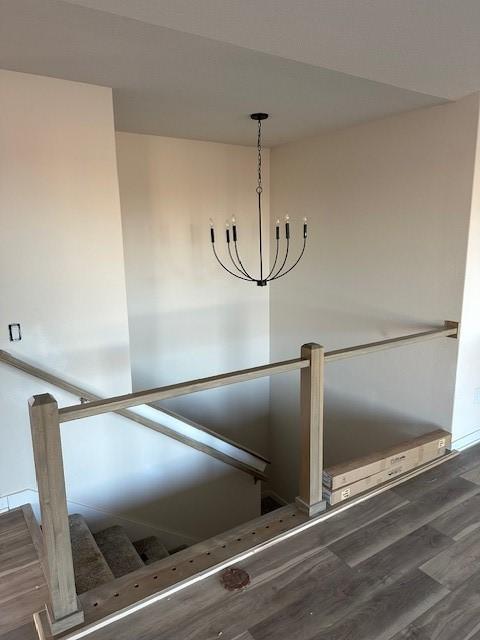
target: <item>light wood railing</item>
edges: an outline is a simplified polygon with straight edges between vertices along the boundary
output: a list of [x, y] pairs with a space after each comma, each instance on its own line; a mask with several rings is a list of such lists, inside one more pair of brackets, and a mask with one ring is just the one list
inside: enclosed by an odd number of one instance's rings
[[381, 350], [443, 337], [458, 338], [458, 323], [446, 321], [444, 326], [419, 333], [334, 351], [326, 352], [322, 346], [315, 343], [302, 345], [300, 358], [129, 394], [58, 409], [56, 399], [47, 393], [30, 399], [30, 419], [45, 545], [45, 556], [51, 600], [49, 615], [53, 633], [79, 624], [82, 614], [77, 601], [73, 576], [73, 566], [70, 542], [62, 455], [60, 443], [60, 423], [109, 412], [118, 412], [134, 406], [292, 371], [300, 371], [300, 396], [301, 406], [299, 432], [300, 442], [300, 462], [299, 495], [296, 500], [298, 507], [313, 516], [325, 509], [322, 492], [323, 452], [323, 405], [325, 364], [332, 361], [371, 353]]
[[[190, 437], [186, 433], [174, 430], [161, 422], [161, 413], [158, 419], [152, 419], [127, 410], [118, 410], [114, 412], [120, 416], [162, 434], [245, 472], [249, 474], [256, 480], [266, 480], [264, 470], [269, 461], [265, 456], [245, 446], [214, 431], [187, 419], [171, 411], [162, 409], [164, 414], [182, 422], [193, 430], [195, 437]], [[88, 390], [21, 359], [4, 350], [0, 350], [0, 362], [65, 391], [79, 398], [81, 402], [93, 402], [103, 400], [99, 396]], [[208, 435], [204, 439], [203, 434]], [[159, 411], [157, 407], [151, 406]]]
[[108, 399], [62, 408], [59, 412], [60, 421], [65, 422], [131, 407], [161, 401], [172, 398], [252, 380], [277, 374], [297, 370], [310, 365], [308, 361], [301, 358], [222, 374], [210, 377], [188, 381], [171, 385], [114, 397]]

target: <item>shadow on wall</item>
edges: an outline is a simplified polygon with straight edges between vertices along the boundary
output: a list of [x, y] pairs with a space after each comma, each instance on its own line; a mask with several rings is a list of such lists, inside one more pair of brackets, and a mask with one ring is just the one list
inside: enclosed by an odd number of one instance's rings
[[[93, 533], [114, 525], [122, 526], [131, 540], [136, 540], [153, 535], [158, 536], [169, 550], [185, 544], [189, 546], [260, 516], [260, 484], [255, 485], [253, 479], [237, 472], [226, 470], [222, 477], [216, 477], [217, 482], [207, 480], [193, 484], [191, 480], [182, 487], [177, 487], [168, 495], [163, 495], [160, 488], [151, 487], [146, 492], [139, 484], [134, 488], [138, 479], [132, 471], [128, 475], [133, 490], [128, 493], [119, 494], [109, 500], [106, 504], [102, 502], [102, 491], [111, 489], [108, 485], [100, 489], [96, 495], [92, 495], [86, 504], [73, 499], [71, 493], [78, 499], [78, 491], [67, 491], [68, 510], [70, 514], [79, 513], [83, 515]], [[41, 521], [38, 493], [36, 489], [27, 489], [7, 496], [10, 508], [14, 508], [26, 503], [32, 504], [38, 521]]]
[[[137, 495], [135, 500], [126, 500], [116, 504], [116, 512], [124, 518], [135, 521], [142, 521], [144, 514], [149, 514], [149, 519], [158, 525], [173, 529], [185, 535], [200, 540], [216, 535], [234, 526], [239, 525], [260, 515], [260, 495], [259, 484], [255, 487], [253, 478], [235, 471], [226, 471], [222, 480], [217, 477], [213, 481], [189, 482], [166, 495], [152, 489], [146, 496]], [[231, 518], [231, 511], [235, 511], [235, 519]], [[250, 495], [250, 499], [245, 499], [246, 493]], [[230, 513], [226, 519], [223, 514]]]
[[[14, 350], [7, 346], [5, 350], [15, 356], [45, 371], [101, 397], [131, 393], [131, 383], [129, 355], [128, 346], [117, 343], [113, 344], [108, 344], [108, 327], [106, 327], [105, 341], [80, 349], [63, 347], [57, 351], [51, 342], [33, 356], [19, 347]], [[41, 379], [37, 380], [38, 391], [35, 395], [44, 393], [45, 384]], [[77, 334], [78, 342], [83, 339]], [[111, 375], [104, 374], [107, 369]], [[28, 399], [26, 396], [25, 401], [26, 408]]]
[[[214, 375], [267, 363], [266, 338], [267, 327], [260, 326], [255, 334], [255, 323], [243, 305], [236, 304], [210, 306], [175, 312], [165, 310], [131, 319], [132, 350], [137, 356], [132, 359], [133, 383], [135, 391]], [[269, 382], [266, 378], [181, 397], [159, 403], [159, 407], [164, 407], [267, 455], [268, 451], [267, 430], [269, 410]], [[192, 334], [197, 336], [196, 340], [191, 339]]]
[[[110, 515], [131, 523], [132, 531], [143, 526], [157, 529], [159, 537], [164, 530], [179, 545], [186, 539], [203, 540], [260, 515], [260, 484], [255, 484], [253, 478], [237, 470], [231, 469], [216, 461], [216, 468], [213, 474], [210, 466], [209, 477], [202, 468], [195, 469], [194, 464], [185, 465], [182, 481], [172, 482], [167, 491], [162, 481], [162, 473], [153, 469], [147, 472], [133, 456], [131, 464], [124, 472], [118, 482], [106, 480], [92, 491], [67, 483], [68, 500], [85, 506], [85, 515], [95, 531], [110, 525]], [[86, 464], [94, 475], [96, 465]], [[158, 467], [163, 465], [159, 458]], [[76, 507], [77, 511], [83, 512], [81, 508]]]
[[390, 408], [357, 402], [349, 404], [349, 400], [344, 394], [333, 391], [327, 391], [325, 406], [325, 466], [340, 463], [357, 458], [399, 443], [441, 427], [433, 423], [420, 420], [414, 420], [409, 414], [392, 411]]
[[[324, 436], [324, 464], [328, 466], [356, 458], [404, 441], [440, 427], [447, 428], [445, 424], [436, 424], [424, 419], [415, 419], [408, 411], [396, 411], [380, 402], [339, 391], [327, 386], [325, 393]], [[298, 493], [299, 459], [300, 459], [299, 438], [300, 409], [299, 404], [299, 383], [293, 374], [288, 374], [280, 385], [272, 386], [272, 410], [270, 428], [270, 438], [272, 443], [270, 476], [272, 489], [285, 500], [292, 501]]]
[[165, 407], [212, 430], [233, 440], [240, 445], [250, 448], [269, 458], [268, 427], [269, 416], [268, 409], [269, 386], [268, 379], [262, 379], [198, 393], [162, 403]]
[[[359, 281], [355, 283], [355, 290], [359, 293], [354, 306], [335, 279], [319, 279], [307, 277], [309, 273], [319, 273], [318, 254], [305, 255], [305, 263], [289, 276], [293, 282], [294, 292], [293, 296], [271, 299], [271, 308], [278, 334], [272, 340], [272, 347], [276, 354], [275, 359], [298, 357], [302, 343], [315, 342], [324, 346], [327, 351], [418, 332], [430, 330], [433, 325], [442, 326], [444, 319], [442, 314], [435, 323], [418, 318], [412, 319], [412, 314], [390, 310], [380, 303], [374, 304], [365, 300], [364, 293], [368, 287], [360, 279], [362, 273], [358, 265], [356, 274], [348, 273], [348, 277], [352, 278], [359, 273]], [[335, 262], [333, 271], [337, 275], [344, 268], [339, 257]], [[328, 299], [330, 304], [322, 303], [322, 299]], [[314, 289], [321, 286], [320, 294]], [[408, 280], [403, 286], [411, 286]]]
[[242, 304], [227, 301], [224, 305], [195, 306], [174, 311], [162, 308], [153, 313], [134, 315], [130, 318], [131, 328], [131, 348], [135, 355], [132, 365], [134, 380], [135, 390], [150, 385], [153, 375], [160, 384], [169, 384], [189, 379], [212, 375], [258, 364], [265, 364], [268, 358], [268, 350], [266, 340], [268, 336], [268, 323], [257, 326]]
[[114, 414], [106, 414], [62, 424], [62, 444], [68, 498], [72, 502], [160, 529], [170, 529], [195, 538], [212, 535], [258, 515], [260, 511], [260, 484], [255, 485], [251, 476], [203, 453], [156, 432]]

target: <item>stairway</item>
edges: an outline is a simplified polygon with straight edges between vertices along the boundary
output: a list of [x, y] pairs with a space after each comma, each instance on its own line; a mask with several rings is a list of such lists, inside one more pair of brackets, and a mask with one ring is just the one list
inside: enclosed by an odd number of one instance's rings
[[132, 572], [146, 565], [168, 556], [169, 552], [158, 537], [150, 536], [134, 543], [129, 539], [125, 530], [119, 525], [111, 526], [93, 534], [85, 520], [80, 514], [71, 514], [69, 519], [76, 588], [78, 594], [84, 593], [101, 585]]

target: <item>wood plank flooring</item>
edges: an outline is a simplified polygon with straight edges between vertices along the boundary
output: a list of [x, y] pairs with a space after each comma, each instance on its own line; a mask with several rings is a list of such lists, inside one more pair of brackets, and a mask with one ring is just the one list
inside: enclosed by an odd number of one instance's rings
[[[240, 591], [226, 591], [217, 573], [108, 626], [93, 631], [83, 637], [96, 640], [480, 640], [480, 445], [436, 468], [289, 538], [244, 560], [237, 565], [249, 574], [250, 583]], [[31, 621], [32, 613], [42, 608], [47, 595], [39, 558], [23, 512], [16, 510], [3, 517], [0, 532], [0, 640], [32, 640], [36, 638]], [[218, 539], [219, 553], [226, 553], [232, 543], [242, 549], [247, 537], [263, 535], [259, 527], [249, 522], [249, 529], [232, 541], [227, 535]], [[188, 564], [202, 562], [202, 555], [190, 557], [191, 551], [185, 549], [168, 571], [181, 573]], [[286, 507], [278, 511], [277, 522], [270, 525], [282, 530], [291, 514]], [[127, 583], [123, 586], [141, 595], [142, 584]], [[94, 592], [95, 598], [103, 595], [107, 607], [111, 596], [107, 588], [105, 594]], [[83, 604], [96, 608], [86, 597]], [[205, 563], [210, 555], [206, 545]], [[75, 638], [75, 631], [65, 637]]]
[[2, 515], [0, 519], [0, 640], [33, 640], [37, 637], [33, 625], [33, 613], [42, 608], [47, 600], [48, 594], [36, 544], [38, 544], [38, 526], [35, 522], [30, 506], [26, 505]]
[[290, 538], [238, 564], [250, 575], [250, 584], [241, 591], [229, 592], [223, 588], [218, 575], [214, 575], [87, 636], [95, 640], [310, 640], [480, 640], [480, 445], [435, 469]]

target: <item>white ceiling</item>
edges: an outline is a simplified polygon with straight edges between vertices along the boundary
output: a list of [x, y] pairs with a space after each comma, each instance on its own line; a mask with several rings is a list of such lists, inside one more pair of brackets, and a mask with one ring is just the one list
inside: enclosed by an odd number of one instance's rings
[[65, 0], [73, 3], [99, 9], [154, 24], [191, 33], [312, 65], [318, 66], [424, 93], [454, 99], [480, 89], [480, 0]]
[[120, 130], [247, 144], [255, 142], [255, 132], [247, 114], [263, 109], [273, 115], [265, 126], [265, 141], [270, 145], [410, 109], [431, 105], [480, 89], [480, 0], [279, 0], [0, 0], [0, 67], [104, 85], [113, 87], [116, 124]]

